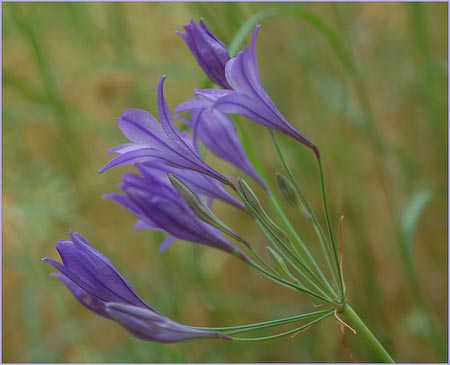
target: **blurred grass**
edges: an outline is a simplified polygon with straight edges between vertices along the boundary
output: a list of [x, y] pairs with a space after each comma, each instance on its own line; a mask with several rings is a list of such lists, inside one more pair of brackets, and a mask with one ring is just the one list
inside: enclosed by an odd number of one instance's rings
[[[133, 106], [156, 112], [156, 84], [163, 72], [169, 76], [165, 93], [172, 109], [206, 81], [181, 39], [174, 33], [192, 18], [204, 18], [211, 30], [229, 44], [253, 16], [263, 25], [258, 38], [259, 65], [265, 87], [288, 120], [319, 145], [323, 156], [330, 208], [335, 228], [340, 215], [344, 213], [344, 260], [349, 300], [400, 362], [428, 362], [447, 361], [447, 43], [447, 3], [298, 4], [218, 3], [61, 3], [55, 4], [3, 3], [3, 17], [3, 362], [269, 362], [348, 361], [335, 323], [331, 319], [297, 337], [253, 344], [208, 341], [190, 342], [168, 346], [138, 341], [113, 323], [93, 315], [75, 301], [59, 282], [47, 276], [51, 269], [39, 261], [42, 256], [56, 257], [54, 242], [67, 236], [68, 227], [80, 232], [111, 259], [144, 298], [161, 311], [182, 323], [214, 326], [240, 324], [298, 313], [309, 306], [305, 300], [273, 285], [236, 261], [215, 251], [178, 242], [163, 256], [156, 251], [162, 235], [133, 230], [134, 217], [100, 196], [116, 189], [122, 171], [96, 172], [108, 160], [105, 150], [123, 141], [115, 121], [122, 110]], [[310, 152], [284, 137], [279, 137], [293, 169], [317, 212], [321, 211], [317, 171]], [[259, 141], [254, 154], [272, 173], [281, 169], [265, 129], [239, 119], [240, 133], [250, 142]], [[226, 222], [245, 235], [261, 241], [261, 234], [242, 217], [220, 203], [217, 209]], [[371, 361], [371, 351], [355, 336], [347, 336], [348, 345], [357, 360]], [[305, 240], [316, 245], [314, 233], [305, 221], [287, 208]], [[422, 204], [424, 191], [433, 191], [433, 199]], [[217, 164], [230, 175], [237, 172], [223, 163]]]

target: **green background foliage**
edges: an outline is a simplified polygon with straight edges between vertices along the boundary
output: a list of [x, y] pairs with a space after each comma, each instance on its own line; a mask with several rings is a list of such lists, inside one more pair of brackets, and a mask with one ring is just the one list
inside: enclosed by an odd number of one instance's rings
[[[318, 145], [323, 157], [330, 211], [335, 229], [340, 215], [345, 215], [343, 240], [344, 268], [349, 300], [397, 361], [416, 362], [447, 361], [447, 4], [443, 3], [292, 3], [3, 3], [3, 339], [3, 362], [327, 362], [356, 360], [375, 361], [374, 355], [358, 337], [348, 333], [342, 338], [335, 320], [330, 318], [304, 333], [266, 343], [238, 343], [227, 341], [203, 341], [166, 345], [138, 341], [112, 322], [99, 317], [82, 307], [58, 281], [50, 277], [51, 268], [40, 261], [41, 256], [57, 257], [53, 243], [68, 236], [69, 227], [79, 232], [107, 255], [149, 303], [176, 321], [188, 324], [216, 326], [236, 325], [296, 314], [312, 308], [306, 298], [274, 285], [232, 257], [215, 250], [177, 241], [163, 256], [157, 250], [162, 234], [132, 229], [135, 219], [124, 209], [100, 198], [103, 194], [116, 190], [122, 172], [132, 170], [129, 166], [100, 174], [96, 173], [109, 158], [105, 150], [125, 141], [115, 122], [125, 108], [138, 107], [156, 113], [156, 85], [162, 74], [167, 74], [166, 95], [171, 108], [191, 97], [192, 91], [208, 83], [176, 31], [191, 19], [204, 18], [210, 29], [228, 44], [235, 38], [247, 44], [254, 23], [262, 24], [257, 46], [260, 70], [265, 87], [288, 120]], [[321, 212], [319, 177], [311, 151], [281, 136], [284, 152], [316, 211]], [[273, 176], [282, 169], [266, 129], [241, 118], [240, 131], [255, 163], [259, 160]], [[217, 215], [256, 245], [266, 245], [261, 235], [244, 215], [217, 203]], [[321, 252], [310, 224], [286, 205], [293, 222], [314, 252]], [[235, 175], [237, 171], [220, 162], [213, 162], [224, 173]]]

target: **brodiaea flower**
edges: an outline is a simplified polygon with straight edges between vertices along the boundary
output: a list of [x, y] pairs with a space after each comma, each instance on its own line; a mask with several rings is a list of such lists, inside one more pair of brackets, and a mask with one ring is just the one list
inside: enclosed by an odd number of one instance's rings
[[[162, 172], [145, 168], [137, 164], [137, 168], [141, 171], [141, 176], [129, 173], [123, 175], [123, 182], [119, 187], [124, 191], [125, 195], [115, 193], [104, 196], [119, 203], [136, 215], [140, 220], [138, 227], [143, 228], [156, 229], [167, 233], [179, 239], [200, 243], [212, 247], [234, 254], [246, 261], [246, 256], [237, 248], [227, 241], [217, 229], [200, 220], [182, 198], [176, 189], [167, 181], [159, 176]], [[174, 240], [168, 240], [161, 246], [162, 251]]]
[[[317, 147], [305, 136], [298, 131], [288, 122], [275, 105], [263, 87], [259, 73], [256, 55], [256, 39], [260, 26], [257, 26], [252, 37], [250, 49], [246, 47], [233, 58], [228, 61], [225, 66], [225, 77], [229, 87], [224, 87], [225, 90], [207, 89], [196, 92], [196, 95], [206, 96], [215, 101], [214, 108], [219, 111], [231, 114], [239, 114], [267, 127], [278, 131], [294, 138], [303, 144], [313, 149], [319, 158], [319, 153]], [[206, 59], [201, 62], [205, 63]]]
[[225, 65], [230, 58], [228, 50], [224, 43], [218, 39], [215, 35], [211, 33], [202, 20], [201, 19], [198, 25], [193, 19], [191, 22], [183, 27], [187, 33], [176, 32], [182, 37], [200, 66], [209, 78], [218, 85], [224, 88], [230, 88], [225, 77]]
[[61, 280], [77, 299], [85, 306], [96, 313], [119, 323], [129, 332], [135, 336], [145, 340], [168, 343], [197, 338], [228, 338], [216, 331], [200, 330], [176, 323], [163, 315], [141, 299], [132, 287], [116, 269], [107, 257], [92, 247], [88, 241], [78, 234], [70, 232], [71, 241], [59, 241], [56, 246], [63, 263], [47, 258], [42, 259], [60, 271], [53, 275]]
[[113, 167], [126, 164], [132, 164], [149, 161], [157, 159], [170, 166], [192, 170], [208, 175], [227, 185], [233, 184], [224, 176], [206, 164], [196, 152], [190, 142], [175, 126], [163, 93], [163, 84], [166, 77], [163, 75], [158, 87], [158, 112], [161, 123], [159, 123], [151, 114], [146, 111], [138, 109], [129, 109], [123, 112], [122, 116], [118, 121], [119, 127], [123, 133], [132, 143], [126, 144], [113, 148], [108, 152], [115, 153], [119, 153], [119, 155], [107, 163], [100, 171], [101, 172]]

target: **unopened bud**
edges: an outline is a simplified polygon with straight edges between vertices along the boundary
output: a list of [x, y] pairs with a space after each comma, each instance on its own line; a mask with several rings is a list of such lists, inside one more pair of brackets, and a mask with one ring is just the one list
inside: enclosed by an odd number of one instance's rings
[[256, 195], [247, 183], [243, 179], [239, 178], [238, 181], [238, 190], [242, 197], [246, 206], [254, 216], [265, 224], [271, 231], [282, 239], [288, 239], [287, 235], [285, 234], [283, 230], [276, 225], [266, 213]]
[[280, 173], [276, 173], [276, 181], [282, 196], [286, 200], [288, 204], [301, 210], [301, 211], [306, 218], [311, 219], [311, 214], [307, 210], [304, 205], [301, 201], [293, 185], [285, 176]]
[[276, 177], [276, 181], [280, 191], [283, 197], [290, 205], [295, 206], [299, 206], [300, 203], [299, 198], [294, 188], [294, 187], [285, 176], [277, 172]]
[[292, 275], [282, 257], [274, 250], [271, 247], [267, 246], [266, 248], [271, 257], [273, 258], [277, 265], [277, 268], [279, 272], [284, 274], [291, 280], [295, 282], [300, 285], [300, 283], [298, 279]]

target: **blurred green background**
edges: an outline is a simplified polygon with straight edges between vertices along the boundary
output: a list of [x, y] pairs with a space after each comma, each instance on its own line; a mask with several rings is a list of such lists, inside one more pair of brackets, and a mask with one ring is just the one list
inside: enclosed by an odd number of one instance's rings
[[[96, 173], [110, 157], [104, 151], [125, 141], [115, 122], [124, 108], [139, 107], [156, 113], [156, 85], [162, 74], [167, 74], [166, 95], [171, 108], [191, 97], [193, 89], [204, 87], [206, 79], [176, 32], [192, 18], [203, 18], [213, 32], [228, 44], [239, 33], [247, 45], [250, 37], [241, 27], [262, 23], [258, 41], [259, 66], [264, 85], [287, 119], [320, 147], [324, 162], [331, 216], [335, 227], [340, 216], [344, 215], [344, 266], [349, 300], [398, 362], [447, 362], [447, 10], [447, 3], [307, 3], [303, 4], [249, 3], [3, 3], [3, 337], [3, 362], [350, 362], [335, 320], [330, 318], [304, 333], [266, 343], [239, 343], [224, 341], [202, 341], [163, 345], [137, 340], [111, 321], [99, 317], [82, 307], [59, 282], [48, 275], [53, 269], [39, 260], [45, 256], [57, 258], [53, 243], [68, 236], [69, 227], [80, 233], [107, 255], [147, 301], [173, 319], [186, 324], [221, 326], [242, 324], [296, 314], [312, 308], [307, 299], [273, 284], [233, 258], [217, 251], [178, 241], [163, 256], [156, 251], [162, 235], [133, 229], [135, 219], [124, 209], [100, 197], [117, 189], [121, 173], [132, 169], [128, 166], [101, 174]], [[321, 212], [318, 174], [311, 151], [280, 136], [285, 153], [316, 211]], [[255, 147], [252, 156], [257, 156], [272, 174], [282, 169], [265, 129], [241, 119], [242, 135]], [[231, 208], [218, 204], [217, 213], [235, 229], [261, 246], [265, 243], [257, 229]], [[378, 360], [359, 337], [347, 334], [344, 341], [356, 361]], [[320, 253], [312, 228], [292, 211], [288, 212], [314, 252]], [[235, 175], [237, 171], [219, 162], [220, 171]]]

